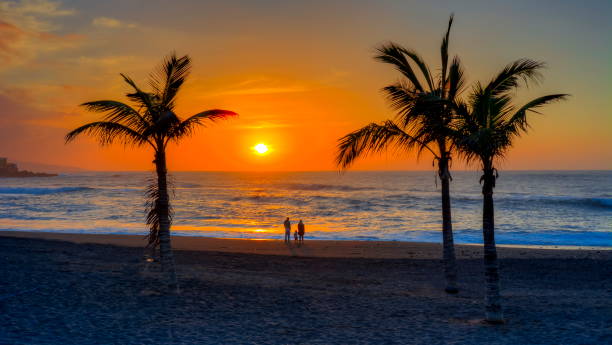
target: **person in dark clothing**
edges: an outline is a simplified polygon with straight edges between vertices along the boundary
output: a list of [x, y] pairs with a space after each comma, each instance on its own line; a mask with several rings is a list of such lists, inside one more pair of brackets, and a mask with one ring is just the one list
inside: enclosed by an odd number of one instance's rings
[[283, 224], [284, 225], [285, 233], [284, 240], [286, 243], [290, 243], [291, 228], [291, 224], [289, 218], [290, 217], [287, 217]]
[[305, 226], [301, 219], [300, 221], [299, 219], [298, 228], [299, 241], [303, 243], [304, 239], [305, 231]]

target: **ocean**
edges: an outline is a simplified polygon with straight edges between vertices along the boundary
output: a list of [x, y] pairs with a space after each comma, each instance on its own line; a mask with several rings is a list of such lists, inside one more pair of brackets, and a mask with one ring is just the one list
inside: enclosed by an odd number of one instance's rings
[[[295, 225], [300, 218], [306, 223], [306, 239], [364, 240], [441, 242], [441, 218], [440, 185], [433, 171], [407, 171], [365, 172], [350, 171], [344, 172], [178, 172], [171, 174], [174, 187], [172, 198], [174, 212], [173, 235], [258, 239], [281, 239], [283, 235], [282, 222], [288, 216]], [[495, 191], [496, 243], [512, 245], [612, 246], [612, 171], [501, 171]], [[153, 174], [149, 172], [87, 172], [44, 178], [0, 178], [0, 230], [112, 234], [147, 234], [144, 223], [144, 190]], [[478, 171], [458, 171], [453, 173], [451, 192], [454, 234], [456, 243], [482, 243], [481, 220], [482, 198]]]

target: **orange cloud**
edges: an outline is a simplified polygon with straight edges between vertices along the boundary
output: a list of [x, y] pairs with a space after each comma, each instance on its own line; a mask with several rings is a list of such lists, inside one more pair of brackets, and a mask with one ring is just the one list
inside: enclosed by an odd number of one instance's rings
[[125, 23], [119, 20], [114, 18], [104, 17], [98, 17], [93, 19], [92, 24], [92, 25], [96, 27], [116, 29], [119, 28], [136, 28], [137, 26], [136, 24], [130, 23]]
[[21, 40], [26, 33], [17, 27], [9, 23], [4, 22], [0, 21], [0, 57], [3, 62], [8, 62], [13, 54], [15, 53], [14, 45]]

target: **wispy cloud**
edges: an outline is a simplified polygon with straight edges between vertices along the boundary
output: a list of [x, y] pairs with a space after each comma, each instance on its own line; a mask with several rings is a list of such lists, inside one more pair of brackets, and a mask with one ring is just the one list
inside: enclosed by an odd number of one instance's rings
[[0, 1], [0, 16], [4, 22], [9, 22], [25, 30], [31, 31], [46, 32], [52, 31], [57, 29], [58, 25], [49, 20], [51, 18], [71, 16], [77, 13], [74, 9], [63, 8], [60, 2], [44, 0], [23, 0], [21, 1]]
[[229, 86], [222, 90], [212, 93], [215, 95], [261, 95], [268, 94], [291, 93], [305, 92], [310, 90], [306, 86], [295, 83], [289, 83], [282, 81], [269, 78], [258, 78], [254, 79], [248, 79]]
[[86, 68], [112, 68], [114, 73], [119, 73], [116, 69], [122, 66], [129, 65], [137, 62], [136, 56], [126, 55], [124, 56], [80, 56], [72, 60], [76, 63]]
[[53, 33], [60, 25], [54, 22], [56, 18], [74, 15], [76, 10], [63, 8], [60, 2], [41, 0], [25, 0], [23, 1], [0, 1], [0, 58], [5, 68], [12, 64], [24, 64], [43, 52], [53, 51], [75, 46], [82, 37], [78, 35], [58, 35]]
[[303, 92], [308, 90], [304, 87], [296, 86], [290, 86], [288, 87], [258, 87], [238, 89], [223, 91], [215, 94], [220, 95], [256, 95], [267, 94], [288, 93]]
[[28, 14], [40, 14], [48, 16], [63, 16], [76, 14], [74, 9], [63, 9], [60, 2], [44, 0], [23, 0], [21, 1], [4, 1], [0, 2], [0, 8], [9, 9], [15, 13]]
[[125, 23], [117, 19], [112, 18], [108, 17], [98, 17], [93, 19], [92, 24], [93, 26], [101, 28], [109, 28], [113, 29], [126, 28], [134, 28], [138, 25], [131, 23]]
[[266, 121], [262, 122], [254, 122], [253, 124], [239, 125], [238, 124], [237, 128], [248, 129], [264, 129], [281, 128], [285, 128], [292, 127], [294, 126], [286, 123], [264, 122]]

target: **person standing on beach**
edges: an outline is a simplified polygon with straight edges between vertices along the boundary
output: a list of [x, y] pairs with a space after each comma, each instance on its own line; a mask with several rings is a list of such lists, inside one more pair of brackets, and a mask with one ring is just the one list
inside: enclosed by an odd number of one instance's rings
[[299, 241], [303, 244], [305, 231], [305, 226], [301, 219], [300, 221], [299, 219], [298, 228]]
[[285, 237], [284, 239], [286, 243], [290, 243], [291, 228], [291, 224], [288, 216], [284, 222], [285, 233]]

